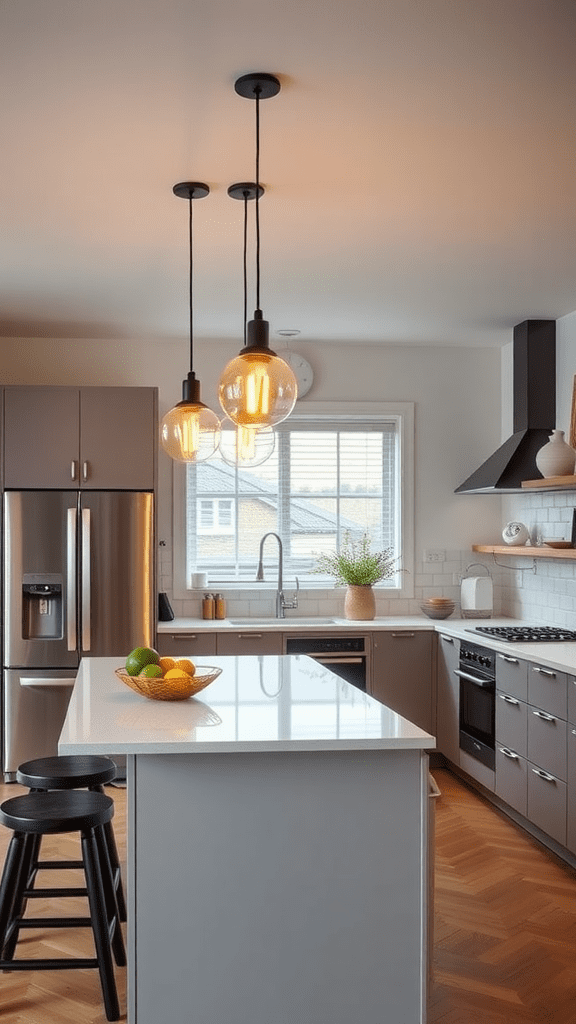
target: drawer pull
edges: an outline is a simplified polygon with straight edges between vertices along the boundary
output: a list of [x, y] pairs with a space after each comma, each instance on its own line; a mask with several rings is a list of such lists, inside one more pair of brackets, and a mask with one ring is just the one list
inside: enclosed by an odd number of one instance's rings
[[262, 639], [263, 634], [261, 633], [251, 632], [246, 634], [242, 633], [238, 633], [238, 638], [242, 640], [255, 639]]
[[554, 776], [550, 775], [542, 770], [535, 768], [531, 768], [532, 772], [542, 779], [549, 782], [556, 782]]
[[391, 635], [394, 638], [414, 638], [415, 632], [403, 631], [401, 632], [392, 632]]
[[542, 719], [548, 722], [555, 722], [556, 718], [549, 714], [539, 710], [533, 710], [533, 715]]
[[193, 634], [184, 632], [182, 633], [171, 633], [170, 638], [174, 640], [179, 640], [183, 639], [192, 640], [197, 640], [198, 638], [197, 634]]
[[513, 705], [518, 706], [520, 702], [517, 699], [513, 698], [506, 694], [499, 694], [500, 698], [504, 700], [506, 702]]
[[[454, 638], [445, 636], [441, 636], [442, 640], [447, 643], [454, 644]], [[574, 680], [574, 681], [576, 685], [576, 680]]]
[[498, 658], [506, 662], [517, 665], [520, 663], [518, 659], [511, 656], [502, 654], [498, 654]]
[[576, 729], [572, 729], [572, 735], [576, 736]]
[[556, 678], [556, 673], [553, 671], [544, 669], [536, 666], [532, 666], [534, 672], [536, 672], [550, 678]]
[[510, 748], [500, 747], [500, 752], [507, 757], [511, 759], [519, 760], [519, 755], [509, 749]]

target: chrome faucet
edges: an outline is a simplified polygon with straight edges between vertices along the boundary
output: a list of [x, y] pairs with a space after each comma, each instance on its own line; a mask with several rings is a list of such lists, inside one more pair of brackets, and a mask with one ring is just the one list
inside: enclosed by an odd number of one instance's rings
[[277, 533], [270, 531], [265, 534], [260, 541], [259, 560], [256, 577], [256, 581], [264, 581], [263, 560], [263, 549], [265, 540], [269, 536], [275, 537], [278, 542], [279, 551], [278, 558], [278, 577], [276, 599], [276, 618], [285, 619], [285, 609], [293, 609], [298, 607], [298, 600], [299, 582], [298, 577], [295, 577], [296, 583], [296, 592], [293, 601], [287, 603], [284, 599], [283, 584], [283, 546], [281, 538]]

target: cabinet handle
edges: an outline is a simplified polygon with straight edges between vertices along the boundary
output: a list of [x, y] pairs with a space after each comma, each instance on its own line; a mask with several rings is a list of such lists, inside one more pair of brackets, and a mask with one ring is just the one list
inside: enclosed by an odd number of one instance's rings
[[251, 632], [247, 634], [241, 633], [237, 634], [239, 639], [261, 639], [264, 634], [260, 633]]
[[531, 713], [536, 716], [548, 722], [554, 722], [556, 721], [555, 717], [549, 714], [539, 710], [535, 710]]
[[[454, 638], [445, 636], [441, 636], [442, 640], [447, 643], [454, 644]], [[576, 679], [575, 682], [576, 684]]]
[[576, 736], [576, 729], [572, 729], [572, 735]]
[[531, 768], [532, 772], [541, 778], [546, 781], [552, 782], [556, 782], [554, 776], [550, 775], [542, 770], [535, 768]]
[[517, 706], [519, 706], [519, 701], [505, 694], [499, 694], [500, 698], [501, 699], [510, 704]]
[[508, 748], [500, 747], [500, 752], [507, 757], [515, 760], [519, 760], [519, 756]]
[[404, 631], [400, 632], [396, 632], [392, 631], [390, 635], [394, 638], [415, 638], [415, 633], [413, 632]]
[[77, 461], [72, 459], [70, 467], [71, 480], [75, 482], [77, 475]]
[[170, 634], [170, 638], [174, 640], [184, 639], [193, 640], [197, 640], [197, 635], [184, 632], [182, 633], [174, 633]]
[[84, 461], [82, 467], [82, 477], [84, 482], [88, 481], [89, 473], [89, 463], [88, 461]]
[[506, 662], [518, 665], [520, 660], [511, 656], [502, 654], [498, 654], [497, 657]]
[[536, 672], [550, 678], [556, 678], [556, 673], [552, 671], [541, 668], [536, 666], [532, 666], [534, 672]]

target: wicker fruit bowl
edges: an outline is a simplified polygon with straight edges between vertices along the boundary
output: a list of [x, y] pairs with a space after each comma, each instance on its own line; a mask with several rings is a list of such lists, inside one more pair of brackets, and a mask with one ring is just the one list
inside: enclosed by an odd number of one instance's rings
[[114, 670], [117, 677], [134, 691], [148, 698], [155, 700], [171, 701], [184, 700], [196, 695], [217, 678], [222, 672], [221, 668], [206, 666], [197, 666], [195, 675], [175, 679], [158, 677], [152, 678], [141, 675], [137, 676], [131, 676], [126, 673], [125, 669], [121, 668]]

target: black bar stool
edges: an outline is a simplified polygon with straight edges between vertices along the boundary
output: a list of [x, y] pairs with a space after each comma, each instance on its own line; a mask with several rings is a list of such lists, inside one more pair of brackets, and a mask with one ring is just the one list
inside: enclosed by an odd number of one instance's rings
[[[91, 791], [104, 793], [103, 785], [112, 781], [116, 774], [116, 765], [109, 757], [96, 755], [66, 755], [34, 759], [19, 765], [16, 774], [16, 781], [29, 787], [31, 792], [55, 790], [70, 790], [87, 788]], [[122, 884], [120, 863], [113, 828], [110, 821], [103, 826], [113, 875], [120, 920], [126, 921], [126, 903]], [[65, 863], [44, 861], [35, 865], [42, 868], [82, 867], [82, 861], [72, 861]]]
[[[0, 884], [0, 970], [52, 970], [98, 968], [107, 1020], [118, 1021], [120, 1014], [112, 960], [112, 953], [119, 967], [127, 964], [110, 862], [103, 827], [114, 816], [113, 800], [105, 794], [81, 791], [31, 793], [9, 799], [0, 805], [0, 823], [13, 831]], [[43, 836], [74, 832], [80, 832], [86, 888], [34, 888], [36, 872], [37, 843]], [[20, 930], [27, 928], [54, 928], [59, 927], [92, 927], [96, 952], [96, 958], [81, 958], [13, 959]], [[28, 899], [73, 896], [87, 895], [91, 917], [23, 918]]]

